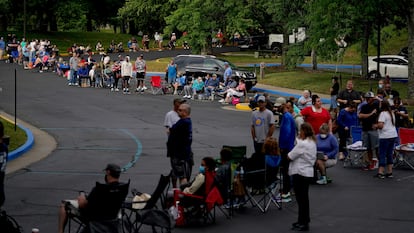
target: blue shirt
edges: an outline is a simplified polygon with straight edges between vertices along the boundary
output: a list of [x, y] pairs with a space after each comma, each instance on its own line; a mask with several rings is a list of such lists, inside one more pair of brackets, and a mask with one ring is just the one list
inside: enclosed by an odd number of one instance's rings
[[177, 76], [177, 72], [176, 65], [171, 65], [169, 64], [167, 69], [168, 71], [168, 78], [175, 78]]
[[223, 76], [224, 82], [226, 82], [228, 78], [232, 76], [232, 70], [230, 66], [228, 66], [225, 71]]
[[294, 147], [295, 140], [296, 136], [296, 127], [295, 122], [293, 116], [288, 112], [284, 112], [281, 121], [279, 139], [279, 145], [280, 149], [285, 149], [289, 151], [291, 151]]
[[0, 40], [0, 49], [4, 49], [3, 50], [5, 49], [5, 44], [4, 40]]
[[327, 136], [326, 138], [322, 138], [319, 133], [316, 137], [317, 141], [317, 151], [319, 152], [323, 152], [325, 156], [326, 155], [327, 155], [329, 159], [335, 159], [337, 154], [339, 150], [338, 142], [336, 138], [331, 134], [327, 134]]

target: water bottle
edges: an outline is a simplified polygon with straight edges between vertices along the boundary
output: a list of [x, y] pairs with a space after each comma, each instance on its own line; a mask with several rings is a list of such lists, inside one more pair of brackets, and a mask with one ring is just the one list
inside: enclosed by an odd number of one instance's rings
[[242, 166], [240, 168], [240, 180], [243, 180], [244, 176], [244, 170]]

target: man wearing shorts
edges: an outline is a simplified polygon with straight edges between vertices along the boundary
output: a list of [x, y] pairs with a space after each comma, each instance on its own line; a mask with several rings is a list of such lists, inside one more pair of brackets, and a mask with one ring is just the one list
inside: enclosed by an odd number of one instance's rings
[[129, 79], [131, 78], [132, 74], [132, 65], [130, 61], [130, 57], [128, 56], [126, 56], [124, 61], [121, 64], [121, 74], [123, 81], [123, 93], [126, 94], [130, 94], [129, 89]]
[[[179, 178], [179, 185], [186, 184], [190, 178], [193, 164], [193, 159], [191, 147], [192, 141], [192, 122], [190, 116], [191, 110], [190, 105], [184, 103], [178, 106], [178, 114], [180, 118], [169, 130], [169, 135], [167, 143], [167, 157], [169, 157], [171, 161], [172, 173], [173, 177]], [[176, 182], [173, 182], [173, 187], [176, 187]]]
[[146, 63], [144, 59], [143, 58], [143, 54], [141, 54], [137, 59], [135, 63], [136, 73], [137, 85], [136, 92], [144, 92], [146, 88], [144, 85], [144, 81], [146, 72]]
[[380, 111], [379, 106], [379, 101], [375, 99], [375, 96], [373, 92], [367, 92], [364, 96], [367, 103], [362, 106], [358, 116], [361, 122], [362, 126], [362, 136], [363, 146], [367, 148], [368, 165], [363, 170], [373, 170], [375, 166], [373, 159], [373, 152], [376, 151], [376, 153], [378, 148], [378, 144], [377, 119]]

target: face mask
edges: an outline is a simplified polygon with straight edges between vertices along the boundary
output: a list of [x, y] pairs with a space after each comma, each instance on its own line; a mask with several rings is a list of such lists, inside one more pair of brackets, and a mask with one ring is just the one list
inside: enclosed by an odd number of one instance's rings
[[377, 86], [381, 89], [384, 87], [382, 86], [384, 85], [380, 84]]
[[205, 173], [205, 167], [204, 166], [200, 166], [199, 168], [199, 172], [203, 174]]
[[327, 134], [320, 134], [320, 136], [323, 140], [324, 139], [327, 137]]

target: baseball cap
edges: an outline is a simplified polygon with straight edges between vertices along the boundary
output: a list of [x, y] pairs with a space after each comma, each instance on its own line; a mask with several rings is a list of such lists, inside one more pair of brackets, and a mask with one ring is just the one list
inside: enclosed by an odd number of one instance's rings
[[282, 105], [282, 104], [286, 104], [286, 99], [283, 97], [278, 97], [275, 102], [274, 106], [278, 107]]
[[118, 164], [109, 163], [111, 164], [107, 164], [106, 169], [105, 167], [104, 171], [110, 171], [112, 173], [119, 174], [121, 173], [121, 169], [120, 166], [116, 165]]
[[370, 92], [365, 93], [364, 97], [367, 98], [374, 98], [375, 97], [374, 93], [370, 91]]
[[261, 102], [259, 101], [265, 102], [266, 100], [264, 96], [259, 96], [257, 100], [257, 102]]

